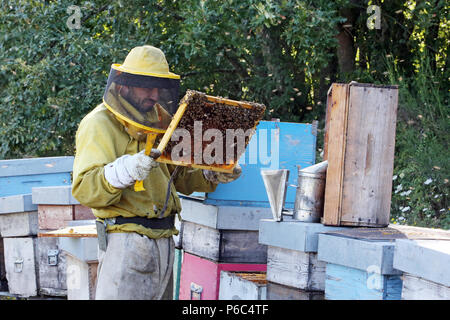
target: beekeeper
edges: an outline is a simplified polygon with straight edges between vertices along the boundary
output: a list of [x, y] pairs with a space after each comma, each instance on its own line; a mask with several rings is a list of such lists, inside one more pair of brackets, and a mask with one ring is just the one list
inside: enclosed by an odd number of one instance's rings
[[[218, 184], [233, 181], [239, 177], [240, 169], [228, 174], [159, 163], [144, 153], [147, 132], [164, 132], [178, 107], [179, 97], [180, 76], [170, 72], [164, 53], [160, 49], [146, 45], [131, 49], [122, 65], [112, 64], [102, 102], [83, 118], [76, 133], [76, 149], [73, 170], [72, 194], [82, 204], [91, 208], [97, 219], [97, 231], [99, 243], [99, 258], [96, 299], [172, 299], [172, 270], [174, 258], [174, 242], [172, 236], [179, 233], [174, 226], [174, 218], [182, 211], [177, 191], [187, 195], [195, 191], [204, 192], [213, 192]], [[136, 192], [133, 187], [136, 181], [143, 181], [144, 191]]]

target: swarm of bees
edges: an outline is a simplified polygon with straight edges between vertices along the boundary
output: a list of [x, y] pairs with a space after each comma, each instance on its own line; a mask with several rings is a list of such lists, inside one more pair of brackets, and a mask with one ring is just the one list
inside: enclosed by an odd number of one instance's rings
[[[179, 104], [187, 103], [187, 108], [176, 129], [185, 129], [190, 133], [191, 145], [190, 163], [200, 165], [204, 164], [211, 165], [218, 165], [232, 163], [236, 163], [244, 152], [246, 147], [249, 142], [252, 131], [263, 117], [265, 109], [265, 105], [252, 102], [240, 102], [246, 107], [226, 104], [226, 99], [224, 104], [208, 100], [206, 94], [198, 91], [188, 90]], [[222, 159], [215, 164], [208, 163], [204, 163], [203, 157], [196, 157], [195, 154], [201, 152], [203, 153], [208, 146], [215, 141], [216, 137], [210, 139], [205, 139], [205, 133], [210, 129], [216, 129], [216, 132], [220, 131], [223, 138], [220, 145], [222, 149]], [[170, 159], [172, 150], [180, 141], [170, 141], [167, 145], [163, 153], [164, 157]], [[212, 151], [211, 156], [216, 157], [217, 145]], [[201, 127], [201, 134], [194, 132], [194, 129], [198, 130]], [[229, 135], [228, 140], [226, 135], [234, 132], [234, 136]], [[200, 145], [203, 150], [198, 150]]]

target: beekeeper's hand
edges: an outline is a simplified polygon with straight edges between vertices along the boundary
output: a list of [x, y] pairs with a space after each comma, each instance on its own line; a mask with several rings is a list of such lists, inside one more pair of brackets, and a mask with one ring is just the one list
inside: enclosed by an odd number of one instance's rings
[[217, 172], [215, 171], [207, 170], [203, 170], [203, 174], [205, 178], [206, 179], [211, 182], [216, 183], [228, 183], [233, 181], [239, 178], [242, 172], [242, 169], [239, 164], [237, 164], [234, 169], [232, 173]]
[[[118, 158], [104, 167], [104, 174], [107, 181], [113, 186], [120, 189], [123, 189], [132, 185], [137, 181], [144, 180], [152, 169], [158, 167], [158, 162], [153, 158], [144, 154], [144, 149], [142, 151], [133, 155], [124, 155]], [[156, 149], [152, 149], [152, 154], [155, 153]]]

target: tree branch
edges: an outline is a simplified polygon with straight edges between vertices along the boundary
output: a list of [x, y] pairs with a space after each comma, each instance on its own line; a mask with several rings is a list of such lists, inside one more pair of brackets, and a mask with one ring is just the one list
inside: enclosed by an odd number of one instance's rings
[[235, 69], [234, 71], [238, 73], [238, 74], [241, 78], [245, 78], [248, 77], [248, 73], [246, 71], [241, 65], [237, 59], [236, 57], [233, 57], [228, 54], [225, 49], [224, 54], [224, 56], [230, 63], [234, 68]]

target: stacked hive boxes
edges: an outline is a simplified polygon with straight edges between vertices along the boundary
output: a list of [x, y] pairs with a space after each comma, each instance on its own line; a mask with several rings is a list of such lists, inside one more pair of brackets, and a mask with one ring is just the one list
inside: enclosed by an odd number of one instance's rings
[[37, 249], [37, 241], [36, 237], [38, 230], [38, 223], [37, 208], [31, 202], [31, 195], [19, 195], [5, 197], [0, 199], [0, 234], [3, 239], [4, 251], [4, 262], [9, 291], [10, 294], [16, 295], [24, 297], [36, 296], [38, 292], [38, 267], [36, 263]]
[[[417, 276], [421, 273], [416, 269], [408, 269], [412, 262], [416, 267], [421, 260], [436, 275], [435, 271], [444, 268], [445, 250], [440, 251], [440, 255], [423, 260], [422, 248], [412, 246], [412, 239], [448, 239], [448, 232], [402, 226], [388, 226], [390, 211], [394, 157], [398, 91], [397, 86], [389, 86], [353, 83], [347, 84], [333, 84], [328, 95], [324, 154], [329, 163], [326, 179], [324, 214], [322, 221], [326, 225], [367, 227], [328, 232], [319, 236], [318, 259], [326, 263], [325, 299], [369, 299], [396, 300], [410, 297], [411, 275], [401, 274], [407, 269]], [[448, 254], [450, 242], [440, 242], [441, 249], [446, 248]], [[405, 255], [409, 257], [409, 265], [403, 263]], [[392, 262], [398, 260], [398, 265]]]
[[[387, 226], [389, 219], [390, 197], [392, 179], [397, 101], [397, 86], [380, 86], [352, 83], [350, 84], [332, 84], [328, 96], [324, 153], [324, 160], [328, 160], [324, 201], [324, 215], [320, 223], [309, 223], [298, 221], [287, 222], [261, 221], [260, 228], [260, 242], [269, 245], [267, 280], [275, 285], [268, 287], [267, 295], [269, 299], [273, 298], [315, 299], [325, 294], [325, 298], [332, 296], [326, 293], [332, 283], [343, 284], [342, 278], [338, 278], [340, 270], [333, 263], [326, 264], [327, 257], [320, 252], [329, 249], [331, 253], [340, 252], [339, 258], [357, 259], [360, 254], [359, 249], [352, 251], [346, 250], [346, 243], [337, 244], [331, 240], [323, 245], [323, 249], [318, 248], [319, 234], [326, 232], [338, 232], [346, 229], [340, 226], [369, 226], [374, 227]], [[385, 247], [378, 246], [382, 253]], [[297, 290], [288, 290], [290, 286]]]
[[24, 297], [36, 296], [39, 292], [39, 259], [37, 238], [38, 230], [38, 206], [32, 203], [32, 187], [39, 186], [62, 185], [69, 185], [73, 162], [73, 157], [52, 157], [50, 158], [42, 158], [11, 160], [4, 160], [0, 161], [0, 209], [0, 234], [3, 247], [4, 268], [8, 286], [8, 293]]
[[0, 233], [0, 278], [1, 290], [8, 291], [8, 294], [24, 297], [32, 297], [37, 295], [63, 297], [68, 295], [67, 267], [69, 258], [63, 251], [65, 241], [58, 237], [40, 237], [47, 233], [65, 227], [69, 224], [78, 224], [74, 221], [88, 221], [95, 218], [90, 209], [82, 206], [71, 196], [71, 174], [73, 163], [73, 157], [51, 157], [47, 158], [21, 159], [0, 161]]
[[[259, 220], [272, 217], [264, 185], [260, 173], [261, 169], [275, 169], [281, 167], [296, 172], [298, 165], [305, 167], [315, 164], [316, 124], [285, 123], [274, 121], [260, 121], [256, 133], [252, 138], [246, 152], [239, 161], [243, 171], [239, 179], [227, 184], [219, 184], [215, 192], [207, 194], [205, 199], [201, 201], [182, 199], [182, 216], [183, 220], [181, 241], [184, 257], [181, 269], [180, 299], [200, 298], [205, 299], [219, 299], [220, 290], [224, 299], [231, 296], [264, 299], [265, 293], [266, 281], [253, 282], [255, 276], [264, 278], [267, 267], [267, 245], [259, 242]], [[287, 205], [293, 207], [296, 190], [290, 188], [287, 193]], [[247, 287], [253, 294], [244, 294], [242, 290]], [[290, 183], [296, 183], [296, 178], [293, 174], [290, 179]], [[220, 281], [226, 277], [227, 281]]]
[[396, 240], [395, 247], [394, 261], [393, 264], [395, 268], [403, 272], [402, 300], [450, 300], [450, 278], [448, 270], [450, 263], [450, 231], [447, 231], [446, 240], [442, 236], [441, 240], [433, 240], [429, 239], [423, 240], [416, 240], [402, 239]]
[[87, 220], [95, 218], [90, 208], [88, 208], [80, 204], [71, 194], [71, 186], [53, 186], [49, 187], [36, 187], [32, 189], [32, 200], [34, 204], [38, 205], [39, 219], [39, 230], [54, 230], [65, 227], [68, 221], [77, 220]]
[[[324, 157], [328, 162], [325, 193], [324, 214], [321, 222], [329, 226], [386, 227], [389, 223], [397, 109], [398, 91], [397, 86], [380, 86], [353, 82], [349, 84], [333, 84], [330, 88], [327, 103], [327, 110]], [[329, 231], [333, 235], [319, 235], [318, 259], [326, 264], [325, 299], [400, 299], [401, 280], [398, 271], [392, 268], [393, 247], [380, 229], [376, 243], [366, 234], [361, 234], [361, 229], [348, 229], [339, 231]], [[357, 234], [356, 239], [348, 239]]]
[[259, 230], [259, 242], [268, 245], [267, 279], [267, 299], [289, 299], [368, 300], [448, 299], [450, 291], [447, 269], [450, 262], [450, 231], [435, 229], [390, 225], [385, 228], [356, 228], [325, 226], [321, 224], [292, 221], [277, 222], [273, 220], [261, 220]]
[[367, 300], [433, 299], [446, 300], [450, 298], [450, 281], [447, 273], [450, 262], [450, 231], [406, 226], [390, 225], [384, 228], [356, 228], [325, 226], [321, 224], [290, 221], [277, 222], [273, 220], [261, 220], [259, 230], [259, 242], [268, 245], [267, 279], [267, 300], [288, 299]]
[[67, 296], [67, 300], [86, 300], [95, 298], [95, 294], [98, 262], [97, 250], [98, 246], [97, 235], [94, 220], [76, 220], [68, 222], [68, 227], [39, 234], [42, 239], [58, 239], [58, 248], [65, 258], [66, 264], [65, 270], [66, 274]]
[[339, 230], [344, 228], [334, 227], [328, 227], [318, 223], [310, 223], [295, 221], [288, 221], [278, 222], [274, 220], [265, 219], [260, 221], [259, 230], [259, 242], [268, 245], [267, 279], [268, 283], [267, 290], [267, 299], [274, 300], [310, 300], [323, 299], [325, 287], [325, 263], [318, 260], [317, 256], [318, 246], [318, 237], [319, 233], [333, 230]]
[[220, 272], [224, 270], [229, 271], [252, 272], [265, 271], [266, 265], [266, 247], [258, 243], [258, 220], [271, 213], [263, 209], [243, 207], [217, 207], [203, 204], [194, 200], [182, 199], [182, 207], [183, 225], [181, 238], [183, 251], [183, 262], [181, 268], [179, 299], [184, 300], [194, 299], [215, 300], [219, 299], [220, 277]]
[[401, 272], [393, 268], [394, 242], [393, 233], [384, 228], [371, 229], [366, 228], [362, 229], [350, 229], [322, 234], [319, 235], [318, 259], [326, 263], [325, 298], [329, 300], [400, 300], [402, 288]]
[[[325, 299], [334, 300], [389, 300], [412, 299], [442, 299], [448, 295], [448, 276], [446, 279], [446, 271], [450, 257], [450, 232], [441, 230], [391, 225], [386, 228], [361, 228], [330, 232], [319, 235], [318, 258], [326, 263]], [[424, 280], [420, 278], [434, 280], [434, 288], [428, 292], [414, 285], [417, 278], [417, 283], [424, 283], [431, 280]]]
[[32, 189], [32, 201], [38, 208], [38, 220], [39, 232], [38, 240], [39, 285], [41, 294], [53, 296], [67, 296], [67, 280], [66, 276], [67, 270], [73, 262], [62, 249], [62, 242], [67, 240], [62, 237], [56, 236], [48, 236], [48, 232], [64, 228], [69, 225], [76, 225], [75, 221], [87, 221], [95, 219], [90, 209], [81, 205], [71, 194], [71, 186], [53, 186], [49, 187], [36, 187]]

